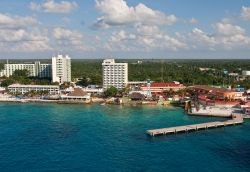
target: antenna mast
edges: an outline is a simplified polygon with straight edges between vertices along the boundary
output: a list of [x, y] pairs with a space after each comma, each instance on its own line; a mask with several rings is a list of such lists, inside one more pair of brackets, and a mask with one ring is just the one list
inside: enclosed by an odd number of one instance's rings
[[164, 82], [163, 79], [163, 60], [161, 60], [161, 81]]

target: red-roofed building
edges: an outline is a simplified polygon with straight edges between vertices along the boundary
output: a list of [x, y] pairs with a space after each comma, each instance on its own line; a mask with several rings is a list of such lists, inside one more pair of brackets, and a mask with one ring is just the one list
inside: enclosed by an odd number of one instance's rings
[[189, 87], [196, 91], [200, 94], [203, 95], [207, 95], [207, 97], [214, 97], [215, 100], [225, 100], [223, 99], [235, 100], [246, 99], [246, 96], [243, 96], [244, 92], [238, 92], [234, 90], [224, 88], [214, 87], [203, 85], [199, 85], [195, 86]]
[[[173, 91], [177, 91], [185, 88], [186, 87], [182, 84], [181, 84], [174, 82], [170, 82], [164, 83], [166, 82], [162, 82], [156, 83], [158, 82], [152, 82], [150, 85], [150, 89], [151, 93], [155, 93], [156, 94], [161, 93], [165, 90], [169, 90], [172, 89]], [[143, 91], [147, 91], [148, 90], [147, 85], [148, 84], [142, 84], [141, 86], [141, 90]]]

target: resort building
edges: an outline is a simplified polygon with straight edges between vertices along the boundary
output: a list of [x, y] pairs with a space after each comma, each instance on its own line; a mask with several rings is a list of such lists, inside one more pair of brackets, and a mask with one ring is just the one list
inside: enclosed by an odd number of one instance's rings
[[74, 91], [69, 93], [65, 95], [61, 95], [61, 100], [70, 101], [90, 101], [90, 93], [88, 93], [84, 92], [81, 88], [74, 88]]
[[2, 92], [2, 94], [7, 90], [3, 87], [0, 87], [0, 95]]
[[250, 76], [250, 71], [248, 71], [244, 70], [243, 72], [242, 70], [242, 75], [245, 76]]
[[127, 86], [130, 90], [135, 91], [140, 91], [140, 86], [143, 84], [147, 84], [147, 81], [128, 81]]
[[26, 85], [15, 84], [8, 86], [8, 88], [9, 92], [14, 93], [19, 93], [24, 94], [31, 91], [49, 91], [47, 92], [51, 95], [55, 95], [59, 94], [59, 85]]
[[146, 83], [141, 85], [141, 90], [143, 91], [147, 91], [149, 89], [151, 93], [157, 94], [162, 93], [164, 92], [162, 91], [167, 91], [171, 89], [174, 91], [177, 91], [185, 88], [185, 86], [184, 85], [177, 82], [166, 82], [168, 83], [161, 82], [159, 83], [155, 82], [151, 82], [149, 88], [148, 85]]
[[103, 82], [103, 88], [106, 89], [111, 86], [113, 86], [119, 89], [125, 88], [128, 82], [128, 64], [126, 63], [116, 63], [114, 59], [105, 59], [102, 64]]
[[63, 55], [59, 55], [57, 56], [53, 56], [52, 59], [52, 80], [53, 82], [57, 82], [61, 84], [65, 82], [71, 82], [71, 58], [67, 55], [64, 57]]
[[33, 63], [31, 63], [9, 64], [8, 62], [4, 65], [4, 69], [0, 72], [0, 77], [4, 76], [8, 77], [12, 75], [13, 75], [14, 71], [19, 70], [27, 70], [30, 77], [49, 78], [51, 78], [53, 82], [57, 82], [61, 84], [64, 82], [71, 82], [71, 59], [67, 54], [65, 57], [61, 55], [57, 55], [59, 56], [53, 56], [52, 59], [52, 64], [41, 64], [39, 60]]
[[94, 94], [100, 95], [103, 94], [104, 90], [103, 92], [103, 88], [98, 87], [100, 86], [94, 85], [90, 85], [84, 88], [83, 89], [84, 92]]
[[190, 87], [191, 88], [195, 91], [199, 93], [199, 95], [206, 95], [209, 99], [218, 100], [236, 100], [245, 99], [247, 97], [247, 93], [246, 96], [243, 91], [231, 90], [231, 89], [216, 87], [207, 86], [203, 85], [199, 85]]
[[60, 91], [64, 92], [62, 93], [68, 94], [66, 93], [71, 93], [77, 88], [83, 89], [81, 90], [86, 93], [90, 93], [91, 95], [95, 94], [93, 95], [102, 95], [104, 91], [103, 92], [103, 88], [101, 88], [97, 85], [90, 85], [86, 87], [75, 86], [77, 87], [70, 87]]
[[14, 71], [17, 70], [27, 70], [30, 77], [48, 78], [51, 78], [51, 73], [52, 67], [51, 69], [51, 64], [41, 64], [40, 61], [36, 61], [35, 63], [30, 63], [10, 64], [7, 62], [8, 63], [4, 65], [4, 69], [0, 72], [0, 77], [6, 76], [7, 77], [13, 75]]

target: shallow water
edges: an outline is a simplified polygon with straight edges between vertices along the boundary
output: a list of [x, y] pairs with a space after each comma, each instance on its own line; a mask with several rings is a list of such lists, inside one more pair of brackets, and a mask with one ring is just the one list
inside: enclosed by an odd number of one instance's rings
[[186, 116], [181, 108], [146, 107], [133, 107], [111, 106], [87, 105], [28, 104], [8, 104], [2, 103], [0, 106], [0, 171], [93, 171], [185, 171], [250, 171], [250, 121], [246, 121], [243, 125], [200, 131], [196, 132], [150, 138], [145, 133], [146, 129], [151, 129], [219, 120], [225, 120], [220, 118]]

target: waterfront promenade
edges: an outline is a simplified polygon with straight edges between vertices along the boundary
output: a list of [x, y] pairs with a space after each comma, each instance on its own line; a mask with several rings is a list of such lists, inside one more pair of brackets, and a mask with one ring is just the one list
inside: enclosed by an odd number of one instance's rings
[[223, 127], [231, 125], [241, 124], [244, 122], [243, 119], [242, 115], [238, 114], [233, 114], [232, 117], [232, 119], [224, 121], [218, 121], [205, 123], [189, 125], [166, 128], [156, 129], [151, 130], [147, 130], [147, 132], [146, 133], [151, 136], [156, 136], [160, 135], [173, 134], [184, 132], [201, 130], [202, 129], [208, 129], [212, 128]]

